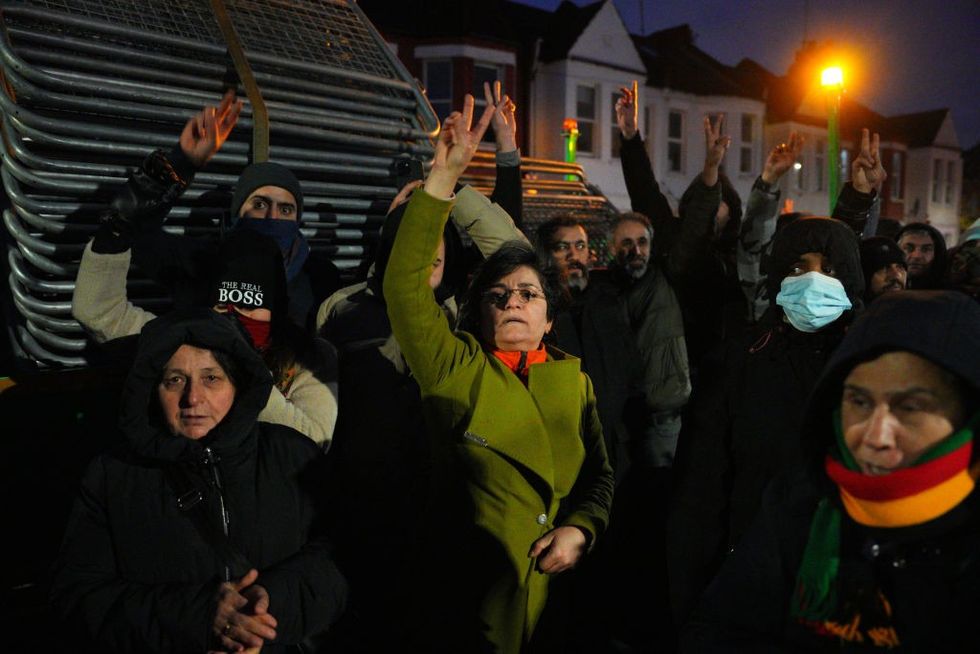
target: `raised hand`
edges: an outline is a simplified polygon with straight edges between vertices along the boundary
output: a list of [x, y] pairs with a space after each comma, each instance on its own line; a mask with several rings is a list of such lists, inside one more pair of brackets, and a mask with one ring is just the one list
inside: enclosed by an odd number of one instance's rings
[[638, 84], [636, 80], [633, 80], [631, 88], [621, 87], [620, 91], [621, 95], [617, 101], [615, 107], [617, 124], [624, 139], [630, 139], [634, 137], [638, 130], [638, 105], [637, 101], [638, 89]]
[[791, 131], [787, 141], [778, 145], [771, 150], [765, 163], [761, 177], [768, 184], [775, 184], [793, 165], [798, 159], [805, 141], [805, 137], [795, 131]]
[[188, 120], [180, 136], [179, 143], [184, 155], [198, 168], [203, 167], [223, 145], [237, 122], [243, 106], [243, 101], [235, 99], [235, 90], [229, 89], [223, 97], [218, 107], [207, 106]]
[[444, 122], [436, 144], [432, 167], [424, 185], [426, 192], [436, 197], [447, 198], [452, 195], [456, 181], [470, 163], [492, 118], [495, 108], [492, 104], [488, 104], [476, 125], [472, 125], [474, 109], [474, 97], [466, 93], [462, 112], [453, 112]]
[[725, 116], [719, 115], [717, 120], [713, 124], [709, 116], [705, 116], [703, 122], [706, 145], [706, 154], [702, 179], [705, 185], [712, 187], [717, 183], [720, 165], [732, 141], [731, 136], [721, 136]]
[[511, 152], [517, 150], [516, 135], [517, 128], [516, 117], [516, 106], [506, 93], [502, 97], [500, 80], [494, 82], [492, 94], [489, 83], [484, 83], [485, 98], [488, 105], [493, 105], [495, 109], [491, 122], [494, 132], [497, 152]]
[[237, 652], [250, 648], [261, 648], [265, 641], [275, 639], [277, 622], [275, 618], [267, 612], [269, 604], [269, 595], [263, 587], [256, 584], [258, 572], [252, 568], [241, 579], [223, 583], [219, 586], [216, 598], [216, 608], [211, 630], [215, 642], [219, 644], [221, 651]]
[[870, 138], [868, 128], [862, 128], [861, 147], [859, 154], [854, 160], [851, 167], [851, 180], [855, 189], [863, 193], [869, 193], [873, 190], [880, 191], [882, 185], [887, 177], [886, 173], [881, 163], [879, 145], [880, 141], [879, 134], [875, 133]]

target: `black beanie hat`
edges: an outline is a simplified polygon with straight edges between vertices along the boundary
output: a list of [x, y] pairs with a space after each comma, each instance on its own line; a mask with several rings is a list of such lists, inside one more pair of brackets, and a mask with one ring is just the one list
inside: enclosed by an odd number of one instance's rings
[[893, 263], [898, 263], [905, 267], [906, 262], [904, 253], [894, 240], [881, 236], [875, 236], [863, 240], [860, 245], [860, 252], [862, 269], [866, 282], [877, 271]]
[[273, 186], [282, 188], [290, 192], [295, 197], [297, 213], [297, 221], [302, 220], [303, 206], [303, 194], [301, 185], [295, 175], [286, 167], [273, 162], [262, 162], [252, 164], [246, 167], [238, 178], [232, 198], [230, 220], [232, 224], [238, 219], [241, 207], [252, 192], [264, 186]]
[[231, 304], [248, 309], [268, 308], [275, 315], [288, 305], [284, 267], [280, 250], [273, 239], [252, 230], [232, 230], [219, 245], [209, 288], [210, 307], [219, 304]]

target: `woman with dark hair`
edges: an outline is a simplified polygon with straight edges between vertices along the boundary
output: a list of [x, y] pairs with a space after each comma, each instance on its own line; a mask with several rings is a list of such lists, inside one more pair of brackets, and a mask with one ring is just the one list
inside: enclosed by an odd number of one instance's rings
[[455, 112], [445, 122], [426, 184], [414, 193], [396, 237], [384, 278], [384, 292], [393, 333], [420, 387], [432, 452], [430, 497], [417, 568], [420, 598], [410, 608], [418, 613], [410, 647], [421, 652], [527, 652], [547, 597], [548, 577], [574, 566], [606, 525], [613, 487], [613, 475], [607, 459], [591, 383], [581, 371], [579, 360], [542, 345], [555, 313], [554, 291], [529, 247], [506, 246], [489, 258], [475, 275], [462, 308], [462, 323], [469, 331], [451, 331], [428, 283], [438, 242], [452, 205], [453, 187], [475, 152], [494, 108], [490, 106], [472, 131], [473, 98], [467, 95], [463, 113]]
[[975, 488], [980, 469], [976, 436], [980, 415], [980, 307], [966, 296], [950, 291], [905, 291], [882, 295], [852, 325], [815, 386], [806, 408], [804, 428], [805, 475], [791, 469], [776, 479], [764, 497], [755, 520], [703, 597], [685, 633], [683, 652], [732, 651], [851, 652], [881, 648], [889, 651], [942, 653], [976, 651], [976, 623], [980, 605], [980, 494]]
[[56, 564], [50, 599], [56, 612], [72, 629], [71, 648], [104, 652], [249, 651], [280, 652], [324, 630], [339, 617], [346, 599], [346, 583], [331, 559], [328, 542], [317, 536], [321, 450], [292, 428], [257, 421], [272, 384], [268, 369], [234, 323], [205, 308], [169, 313], [146, 324], [140, 335], [139, 348], [122, 393], [119, 425], [125, 436], [119, 447], [98, 457], [88, 468]]

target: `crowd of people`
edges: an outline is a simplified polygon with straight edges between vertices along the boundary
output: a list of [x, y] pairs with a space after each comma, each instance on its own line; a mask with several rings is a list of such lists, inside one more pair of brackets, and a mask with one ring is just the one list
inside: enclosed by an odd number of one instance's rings
[[[170, 208], [230, 135], [243, 105], [231, 92], [189, 120], [171, 152], [152, 152], [119, 189], [82, 256], [72, 302], [72, 315], [128, 372], [120, 399], [116, 444], [88, 466], [51, 575], [50, 605], [80, 651], [580, 653], [755, 651], [962, 652], [980, 603], [980, 451], [973, 448], [980, 401], [980, 220], [950, 249], [934, 226], [908, 223], [893, 238], [877, 234], [879, 193], [886, 178], [877, 136], [866, 129], [832, 216], [779, 213], [779, 182], [800, 156], [804, 138], [795, 132], [770, 152], [744, 206], [722, 166], [730, 143], [722, 117], [704, 119], [706, 161], [674, 209], [659, 187], [637, 124], [636, 86], [622, 89], [616, 106], [624, 178], [632, 206], [608, 226], [609, 253], [596, 253], [594, 225], [566, 215], [532, 226], [524, 221], [514, 102], [496, 84], [484, 86], [486, 107], [477, 115], [472, 95], [443, 121], [429, 172], [401, 187], [389, 208], [363, 282], [337, 290], [314, 264], [302, 230], [303, 190], [293, 172], [274, 162], [255, 163], [242, 170], [232, 196], [228, 224], [219, 240], [174, 236], [161, 228]], [[126, 279], [132, 263], [170, 290], [174, 308], [158, 317], [128, 300]], [[492, 124], [496, 153], [496, 185], [490, 198], [459, 181]]]

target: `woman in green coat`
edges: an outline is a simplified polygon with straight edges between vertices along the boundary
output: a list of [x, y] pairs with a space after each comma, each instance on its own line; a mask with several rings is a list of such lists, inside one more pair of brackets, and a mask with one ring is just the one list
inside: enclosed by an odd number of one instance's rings
[[394, 244], [383, 284], [392, 330], [423, 393], [425, 416], [432, 439], [431, 499], [418, 554], [418, 580], [407, 608], [416, 620], [410, 646], [424, 652], [529, 652], [532, 634], [547, 600], [548, 576], [572, 568], [606, 526], [613, 488], [613, 474], [606, 455], [591, 382], [581, 370], [579, 360], [541, 344], [556, 311], [553, 291], [528, 246], [504, 247], [484, 263], [474, 277], [461, 312], [461, 331], [453, 332], [439, 308], [428, 283], [434, 267], [456, 180], [469, 164], [495, 108], [490, 104], [472, 131], [473, 99], [467, 94], [463, 113], [455, 112], [444, 122], [429, 177], [411, 199]]

